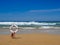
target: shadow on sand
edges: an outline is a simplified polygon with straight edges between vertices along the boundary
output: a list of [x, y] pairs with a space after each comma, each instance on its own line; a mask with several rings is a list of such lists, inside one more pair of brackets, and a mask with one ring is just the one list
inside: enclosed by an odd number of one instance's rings
[[23, 39], [20, 37], [15, 37], [12, 39]]

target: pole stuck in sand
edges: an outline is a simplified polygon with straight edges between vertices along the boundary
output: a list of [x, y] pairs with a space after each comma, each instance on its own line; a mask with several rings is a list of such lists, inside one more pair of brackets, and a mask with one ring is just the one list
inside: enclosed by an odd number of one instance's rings
[[13, 38], [15, 38], [15, 35], [18, 30], [18, 26], [14, 24], [12, 24], [9, 29], [10, 29], [12, 39]]

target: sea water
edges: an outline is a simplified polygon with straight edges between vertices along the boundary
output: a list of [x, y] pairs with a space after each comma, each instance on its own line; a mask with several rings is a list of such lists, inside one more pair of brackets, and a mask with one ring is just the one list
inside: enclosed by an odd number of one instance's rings
[[[37, 29], [33, 30], [29, 29], [19, 29], [18, 33], [17, 31], [18, 34], [27, 33], [43, 33], [56, 34], [60, 34], [60, 21], [35, 21], [29, 22], [31, 21], [26, 21], [24, 22], [0, 22], [0, 34], [10, 34], [9, 28], [3, 28], [5, 27], [9, 27], [13, 24], [19, 25], [17, 26], [20, 27], [24, 27], [22, 28], [27, 27], [34, 27], [37, 28], [35, 27], [39, 28], [38, 27], [42, 29]], [[54, 28], [55, 27], [56, 28], [57, 26], [57, 29], [50, 29], [53, 27]]]

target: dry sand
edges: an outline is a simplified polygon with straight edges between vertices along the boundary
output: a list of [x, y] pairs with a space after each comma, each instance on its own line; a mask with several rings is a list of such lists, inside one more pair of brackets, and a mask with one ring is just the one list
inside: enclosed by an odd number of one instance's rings
[[32, 34], [17, 34], [15, 39], [13, 39], [9, 36], [11, 35], [0, 35], [0, 45], [60, 45], [60, 35], [47, 34], [39, 34], [36, 33]]

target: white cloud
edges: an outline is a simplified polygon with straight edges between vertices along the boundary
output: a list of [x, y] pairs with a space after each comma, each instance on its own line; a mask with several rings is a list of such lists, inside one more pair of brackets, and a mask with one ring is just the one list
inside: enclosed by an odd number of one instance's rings
[[28, 12], [51, 12], [60, 11], [60, 7], [59, 9], [55, 9], [43, 10], [31, 10]]

